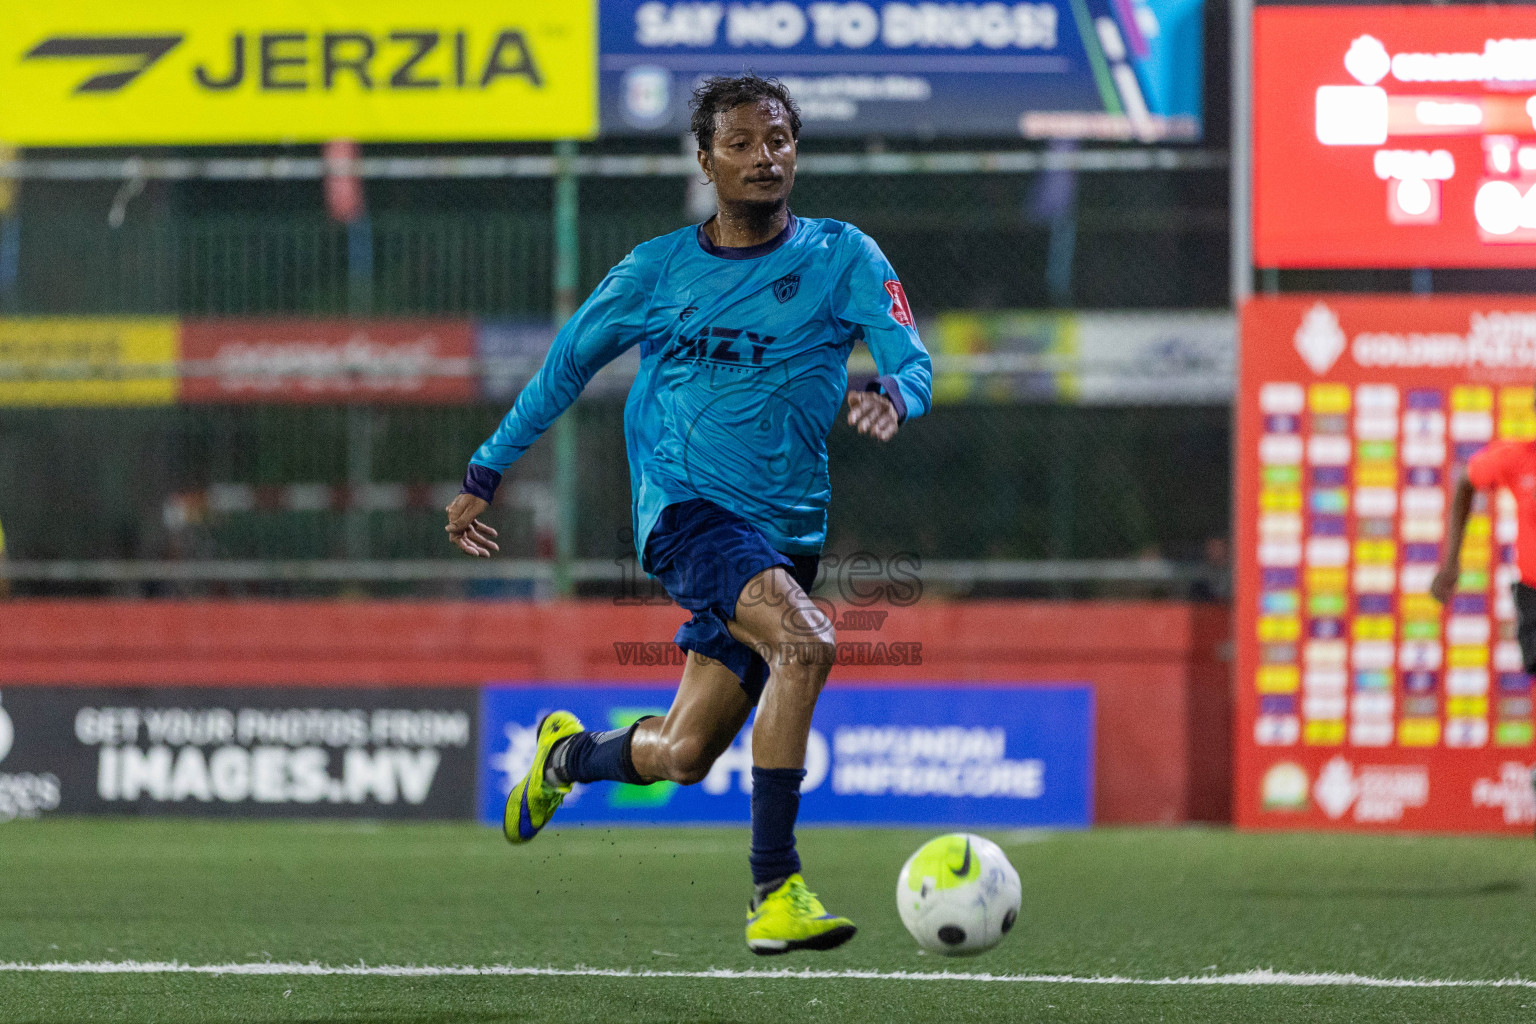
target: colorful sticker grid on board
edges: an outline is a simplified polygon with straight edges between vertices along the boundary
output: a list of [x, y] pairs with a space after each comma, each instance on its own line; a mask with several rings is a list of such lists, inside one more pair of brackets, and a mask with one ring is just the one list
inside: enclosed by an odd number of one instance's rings
[[1269, 382], [1259, 392], [1257, 550], [1258, 607], [1252, 620], [1260, 653], [1253, 680], [1259, 703], [1252, 739], [1263, 747], [1457, 748], [1526, 747], [1533, 743], [1530, 680], [1521, 670], [1510, 584], [1515, 581], [1516, 508], [1509, 493], [1478, 497], [1468, 524], [1455, 595], [1444, 608], [1428, 593], [1445, 544], [1447, 498], [1468, 458], [1491, 440], [1536, 440], [1532, 388], [1473, 385], [1427, 388], [1378, 384]]

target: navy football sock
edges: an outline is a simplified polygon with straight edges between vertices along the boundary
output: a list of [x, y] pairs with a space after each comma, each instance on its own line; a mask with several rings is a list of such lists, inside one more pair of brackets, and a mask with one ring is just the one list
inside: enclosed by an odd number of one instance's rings
[[650, 715], [626, 727], [599, 733], [587, 731], [575, 734], [557, 744], [551, 752], [546, 768], [546, 778], [553, 774], [556, 784], [586, 783], [607, 780], [639, 785], [650, 784], [636, 771], [631, 754], [632, 735], [636, 727]]
[[804, 769], [766, 768], [754, 766], [752, 770], [753, 789], [751, 799], [752, 839], [749, 859], [755, 886], [781, 880], [800, 871], [801, 866], [795, 846], [794, 829], [800, 801], [800, 787], [806, 773]]

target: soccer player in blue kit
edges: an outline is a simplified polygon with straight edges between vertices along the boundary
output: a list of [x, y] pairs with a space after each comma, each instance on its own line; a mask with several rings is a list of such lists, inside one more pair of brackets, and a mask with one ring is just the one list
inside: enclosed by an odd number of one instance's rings
[[490, 556], [497, 533], [480, 521], [505, 471], [575, 399], [598, 369], [636, 344], [642, 360], [625, 407], [625, 431], [633, 493], [633, 529], [641, 564], [692, 617], [674, 637], [688, 658], [669, 713], [608, 732], [586, 732], [573, 714], [557, 710], [541, 720], [533, 766], [508, 797], [503, 826], [508, 841], [526, 844], [549, 820], [574, 782], [698, 783], [732, 742], [754, 709], [750, 863], [755, 890], [745, 927], [748, 946], [759, 955], [837, 947], [857, 931], [851, 920], [828, 913], [802, 877], [794, 836], [811, 716], [835, 657], [833, 625], [807, 595], [816, 577], [830, 493], [825, 440], [847, 390], [846, 361], [855, 342], [866, 343], [881, 375], [865, 389], [847, 391], [848, 422], [861, 433], [885, 441], [931, 405], [931, 366], [896, 274], [875, 243], [853, 226], [833, 220], [797, 218], [789, 210], [801, 120], [795, 103], [779, 82], [748, 75], [708, 79], [694, 92], [692, 126], [702, 170], [717, 192], [718, 213], [709, 220], [643, 243], [611, 271], [555, 338], [547, 357], [494, 434], [473, 454], [460, 495], [448, 507], [448, 538], [469, 555]]

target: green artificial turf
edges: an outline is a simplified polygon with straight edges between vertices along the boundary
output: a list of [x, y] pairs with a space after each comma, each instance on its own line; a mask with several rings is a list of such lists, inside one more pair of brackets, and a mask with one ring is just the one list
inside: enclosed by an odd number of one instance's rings
[[[894, 883], [902, 861], [928, 835], [914, 831], [807, 829], [800, 836], [808, 879], [831, 907], [862, 926], [853, 943], [830, 953], [759, 959], [741, 941], [747, 881], [744, 830], [576, 829], [548, 832], [530, 847], [510, 848], [496, 832], [475, 826], [57, 819], [0, 825], [0, 962], [179, 961], [184, 963], [317, 962], [324, 964], [505, 965], [679, 971], [791, 968], [1164, 978], [1250, 971], [1349, 972], [1380, 978], [1489, 979], [1536, 976], [1536, 845], [1517, 839], [1235, 834], [1199, 829], [987, 834], [1002, 843], [1024, 879], [1021, 923], [996, 951], [965, 961], [919, 955], [895, 916]], [[26, 974], [0, 971], [0, 1021], [379, 1021], [722, 1022], [1117, 1021], [1536, 1021], [1536, 990], [1246, 986], [1182, 987], [840, 978], [360, 977]]]

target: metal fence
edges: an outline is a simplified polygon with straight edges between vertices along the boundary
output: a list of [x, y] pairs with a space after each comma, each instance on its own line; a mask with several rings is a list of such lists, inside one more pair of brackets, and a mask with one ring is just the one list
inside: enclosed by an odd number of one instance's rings
[[[555, 182], [562, 166], [553, 156], [453, 161], [429, 158], [362, 161], [357, 170], [369, 175], [369, 216], [349, 226], [327, 220], [321, 193], [321, 161], [33, 161], [0, 166], [0, 174], [21, 175], [20, 195], [0, 242], [17, 250], [0, 256], [0, 310], [25, 313], [336, 314], [546, 315], [554, 311]], [[1225, 154], [1197, 150], [1108, 150], [1101, 151], [805, 155], [793, 202], [798, 213], [852, 221], [876, 238], [901, 273], [912, 303], [921, 310], [1066, 306], [1086, 308], [1213, 308], [1226, 306], [1227, 200]], [[587, 291], [635, 244], [700, 218], [687, 158], [591, 156], [576, 159], [580, 291]], [[285, 175], [287, 180], [249, 180], [260, 175]]]
[[[578, 592], [612, 594], [637, 583], [628, 531], [629, 484], [616, 399], [583, 399], [567, 419], [565, 442], [580, 458], [562, 465], [549, 438], [522, 459], [497, 502], [505, 558], [486, 565], [455, 555], [443, 540], [441, 511], [470, 453], [504, 413], [504, 406], [192, 406], [139, 409], [0, 409], [0, 517], [9, 544], [3, 584], [14, 594], [256, 595], [359, 594], [391, 596], [543, 594], [569, 582]], [[318, 159], [31, 160], [0, 169], [21, 182], [19, 203], [0, 222], [0, 312], [31, 314], [557, 316], [561, 259], [574, 263], [581, 295], [636, 243], [700, 217], [685, 158], [596, 152], [582, 155], [369, 158], [353, 168], [368, 179], [369, 216], [348, 226], [325, 218]], [[1218, 596], [1226, 589], [1229, 435], [1226, 407], [946, 404], [883, 447], [837, 426], [830, 437], [834, 494], [828, 552], [917, 557], [924, 580], [951, 594]], [[1181, 308], [1226, 306], [1226, 158], [1199, 150], [1112, 149], [1055, 152], [806, 154], [795, 195], [796, 212], [849, 219], [874, 235], [897, 267], [918, 310], [1077, 307]], [[562, 179], [577, 198], [562, 208]]]
[[[553, 444], [546, 437], [510, 473], [490, 518], [502, 532], [503, 558], [490, 565], [458, 555], [444, 539], [442, 507], [454, 495], [468, 455], [498, 422], [500, 406], [294, 407], [235, 406], [0, 411], [0, 520], [6, 528], [12, 593], [177, 595], [365, 593], [379, 595], [547, 593], [554, 580]], [[1217, 593], [1223, 584], [1230, 438], [1225, 407], [1083, 407], [1044, 405], [941, 405], [883, 446], [838, 425], [829, 438], [833, 493], [827, 551], [842, 558], [862, 552], [884, 565], [900, 555], [916, 558], [923, 579], [959, 594]], [[579, 592], [611, 594], [635, 581], [620, 401], [581, 400], [574, 410], [577, 449], [574, 575]]]

